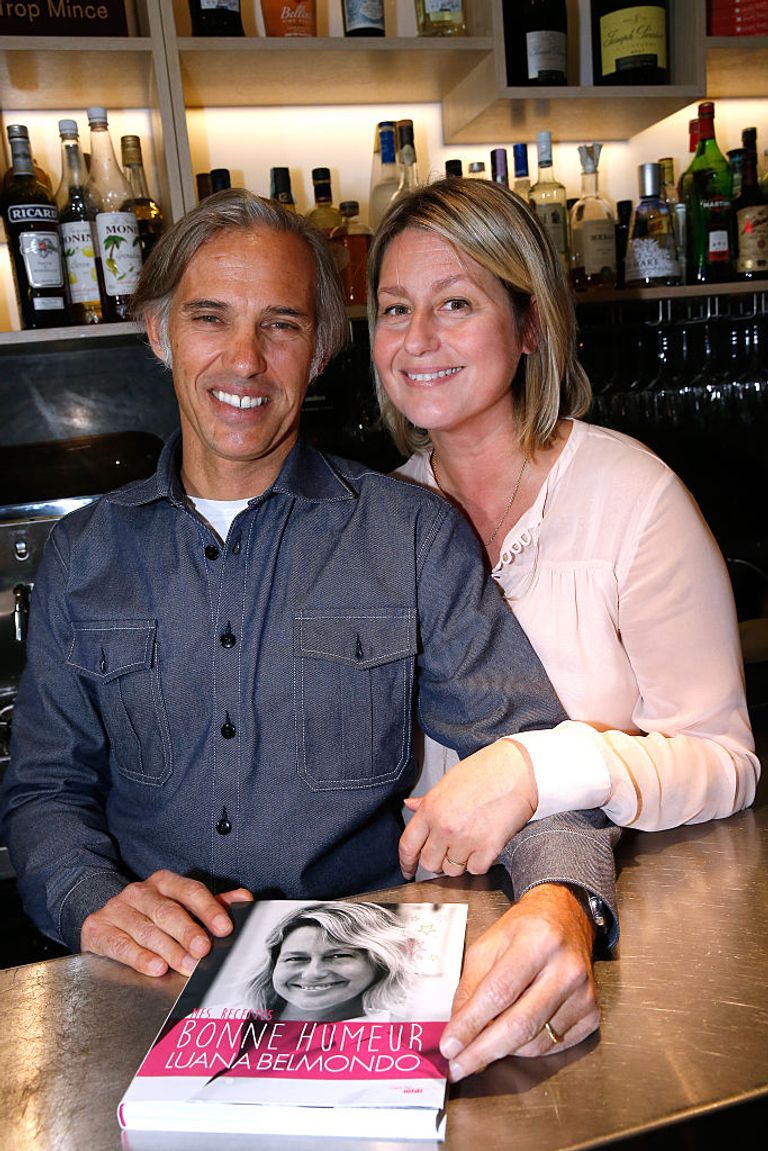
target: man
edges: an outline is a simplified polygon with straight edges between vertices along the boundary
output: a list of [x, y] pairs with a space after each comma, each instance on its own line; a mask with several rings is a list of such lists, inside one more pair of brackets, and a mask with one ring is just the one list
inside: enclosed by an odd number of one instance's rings
[[[240, 189], [212, 196], [169, 231], [145, 267], [136, 297], [153, 349], [173, 371], [182, 433], [167, 443], [154, 476], [110, 494], [55, 526], [36, 581], [26, 668], [15, 711], [13, 755], [4, 790], [4, 828], [26, 908], [42, 930], [70, 946], [112, 957], [148, 975], [190, 971], [215, 936], [232, 930], [226, 906], [237, 899], [256, 897], [328, 898], [401, 883], [398, 858], [402, 802], [416, 778], [410, 733], [416, 703], [422, 728], [492, 776], [495, 756], [514, 754], [504, 734], [558, 723], [564, 714], [529, 644], [483, 572], [477, 546], [462, 517], [438, 497], [355, 464], [326, 459], [298, 439], [300, 411], [308, 383], [346, 341], [347, 318], [325, 241], [299, 218]], [[531, 824], [503, 850], [520, 901], [468, 951], [465, 973], [443, 1044], [454, 1081], [511, 1051], [530, 1056], [584, 1039], [599, 1023], [591, 960], [594, 928], [583, 908], [584, 890], [613, 902], [612, 831], [596, 812]], [[521, 828], [533, 812], [513, 795], [503, 798]], [[459, 875], [465, 867], [445, 843], [445, 871]]]

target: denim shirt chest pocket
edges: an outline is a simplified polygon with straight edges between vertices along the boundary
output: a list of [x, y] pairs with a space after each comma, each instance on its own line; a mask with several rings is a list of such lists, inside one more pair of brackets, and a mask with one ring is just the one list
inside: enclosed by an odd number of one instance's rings
[[94, 685], [110, 743], [111, 758], [122, 776], [144, 784], [159, 786], [169, 778], [172, 770], [172, 753], [169, 727], [161, 690], [156, 643], [157, 620], [147, 619], [74, 621], [72, 642], [66, 660], [67, 665]]
[[373, 611], [338, 609], [298, 613], [294, 619], [294, 686], [299, 772], [312, 790], [348, 789], [370, 787], [393, 781], [402, 773], [410, 758], [414, 666], [417, 649], [416, 610], [411, 608], [393, 608]]

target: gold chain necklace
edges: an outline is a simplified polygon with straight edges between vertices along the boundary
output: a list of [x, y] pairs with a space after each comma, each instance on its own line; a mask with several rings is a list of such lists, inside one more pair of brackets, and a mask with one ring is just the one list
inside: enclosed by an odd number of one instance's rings
[[[515, 485], [508, 503], [499, 521], [490, 536], [485, 542], [486, 548], [492, 544], [511, 510], [519, 491], [523, 476], [529, 461], [529, 457], [525, 456], [518, 474]], [[450, 495], [444, 490], [437, 475], [436, 466], [437, 459], [436, 450], [432, 449], [430, 456], [430, 464], [437, 488], [445, 498], [451, 499]]]

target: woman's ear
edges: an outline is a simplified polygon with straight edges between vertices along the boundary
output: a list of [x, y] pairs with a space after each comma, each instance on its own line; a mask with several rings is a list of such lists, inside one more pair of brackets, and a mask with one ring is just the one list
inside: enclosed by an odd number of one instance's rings
[[537, 350], [541, 337], [537, 303], [534, 295], [531, 300], [523, 322], [521, 334], [521, 351], [525, 354], [532, 354]]

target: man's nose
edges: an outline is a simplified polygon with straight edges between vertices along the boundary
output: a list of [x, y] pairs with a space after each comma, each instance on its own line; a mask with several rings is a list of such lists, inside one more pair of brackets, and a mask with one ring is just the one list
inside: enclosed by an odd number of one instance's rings
[[248, 376], [262, 374], [266, 368], [266, 360], [259, 335], [250, 329], [232, 333], [224, 358], [227, 367], [239, 375]]
[[414, 310], [410, 317], [403, 343], [404, 349], [411, 354], [418, 355], [435, 350], [439, 345], [439, 337], [435, 317], [428, 308], [423, 310]]

